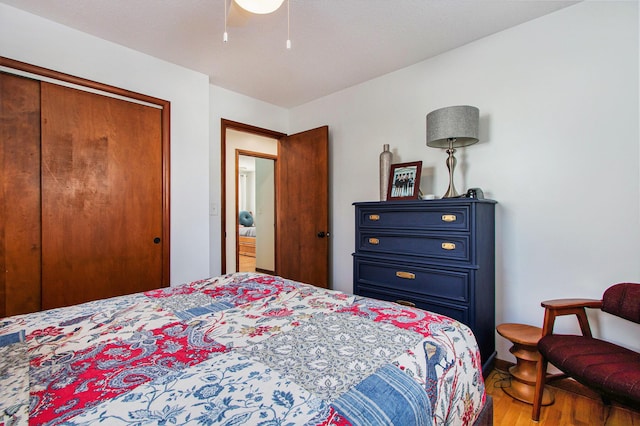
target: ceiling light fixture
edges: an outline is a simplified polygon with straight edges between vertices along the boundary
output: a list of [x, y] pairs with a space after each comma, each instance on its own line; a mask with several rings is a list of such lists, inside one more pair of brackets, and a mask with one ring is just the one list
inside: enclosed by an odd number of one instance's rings
[[257, 14], [268, 14], [273, 12], [277, 10], [282, 4], [285, 0], [234, 0], [238, 5], [247, 11]]
[[[223, 38], [223, 42], [228, 42], [227, 22], [228, 16], [227, 5], [232, 1], [234, 1], [241, 8], [251, 13], [258, 14], [267, 14], [275, 12], [282, 4], [284, 0], [224, 0], [224, 13], [225, 17]], [[287, 33], [286, 48], [291, 50], [290, 29], [290, 1], [287, 0]]]

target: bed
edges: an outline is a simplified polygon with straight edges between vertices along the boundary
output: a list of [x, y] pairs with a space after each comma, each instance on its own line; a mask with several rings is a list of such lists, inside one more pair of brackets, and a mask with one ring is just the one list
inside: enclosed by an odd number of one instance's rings
[[104, 425], [191, 424], [259, 425], [463, 425], [491, 421], [490, 400], [485, 393], [479, 353], [473, 334], [467, 327], [450, 318], [409, 307], [323, 289], [273, 276], [253, 273], [236, 273], [143, 293], [90, 302], [80, 305], [0, 319], [0, 425], [28, 424]]
[[256, 227], [254, 226], [241, 226], [243, 225], [239, 226], [239, 236], [244, 237], [256, 237]]

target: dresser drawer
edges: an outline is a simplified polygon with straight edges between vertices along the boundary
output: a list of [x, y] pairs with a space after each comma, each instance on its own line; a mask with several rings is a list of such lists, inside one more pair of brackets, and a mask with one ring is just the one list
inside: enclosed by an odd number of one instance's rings
[[469, 326], [469, 309], [465, 306], [460, 306], [453, 304], [441, 303], [431, 300], [427, 300], [417, 297], [391, 291], [383, 291], [375, 290], [364, 287], [357, 292], [358, 295], [375, 299], [388, 301], [416, 307], [420, 309], [436, 313], [447, 316], [463, 323]]
[[354, 260], [355, 278], [357, 286], [361, 285], [400, 292], [402, 294], [413, 293], [427, 297], [453, 301], [459, 303], [468, 303], [470, 291], [470, 271], [436, 268], [418, 267], [363, 258], [356, 256]]
[[381, 230], [361, 230], [358, 234], [356, 251], [361, 252], [379, 253], [392, 255], [426, 257], [437, 259], [470, 262], [469, 234], [443, 236], [430, 234], [388, 232]]
[[358, 209], [357, 227], [389, 229], [418, 229], [436, 231], [469, 231], [469, 206], [431, 206], [427, 203], [416, 202], [414, 206], [398, 206], [382, 204], [378, 207], [366, 207]]

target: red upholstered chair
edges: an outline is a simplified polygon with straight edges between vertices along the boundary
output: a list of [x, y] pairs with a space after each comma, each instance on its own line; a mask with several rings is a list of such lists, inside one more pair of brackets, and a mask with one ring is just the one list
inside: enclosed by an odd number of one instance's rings
[[[546, 301], [541, 303], [545, 310], [542, 337], [537, 344], [542, 358], [538, 363], [532, 417], [535, 421], [539, 420], [541, 403], [545, 380], [560, 377], [570, 377], [600, 393], [606, 406], [613, 399], [636, 408], [640, 408], [640, 353], [593, 337], [586, 313], [586, 308], [595, 308], [630, 321], [640, 324], [640, 284], [630, 283], [622, 283], [611, 286], [604, 292], [602, 300], [586, 299], [562, 299]], [[553, 334], [555, 318], [564, 315], [576, 315], [583, 335], [571, 335]], [[547, 363], [552, 364], [565, 374], [546, 377]], [[629, 337], [633, 341], [638, 342], [639, 333]]]

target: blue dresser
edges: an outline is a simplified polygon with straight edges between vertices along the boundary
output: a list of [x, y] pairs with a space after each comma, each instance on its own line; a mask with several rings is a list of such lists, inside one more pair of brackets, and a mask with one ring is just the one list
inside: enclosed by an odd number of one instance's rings
[[354, 203], [356, 226], [354, 262], [354, 292], [358, 295], [405, 304], [449, 316], [469, 326], [474, 333], [479, 344], [485, 376], [491, 371], [495, 356], [495, 201], [463, 198], [450, 199], [372, 202]]

